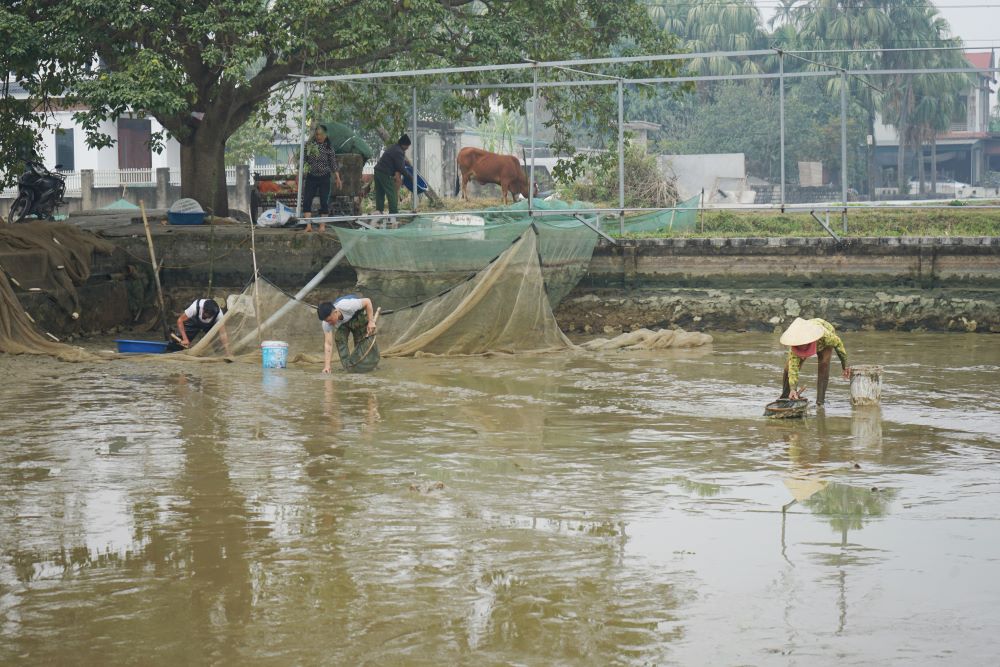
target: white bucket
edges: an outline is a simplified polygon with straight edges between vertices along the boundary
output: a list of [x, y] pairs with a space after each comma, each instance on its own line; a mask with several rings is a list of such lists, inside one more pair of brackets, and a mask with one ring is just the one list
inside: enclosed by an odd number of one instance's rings
[[851, 403], [856, 406], [865, 405], [879, 405], [881, 397], [883, 366], [853, 366], [851, 370]]
[[288, 344], [283, 341], [264, 341], [261, 343], [262, 355], [262, 362], [263, 368], [278, 368], [282, 369], [286, 368], [288, 351]]

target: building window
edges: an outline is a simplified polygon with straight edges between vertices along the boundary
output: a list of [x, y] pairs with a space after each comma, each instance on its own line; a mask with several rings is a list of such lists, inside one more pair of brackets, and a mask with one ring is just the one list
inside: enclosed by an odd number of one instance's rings
[[61, 166], [61, 171], [75, 171], [74, 130], [60, 128], [55, 130], [55, 160], [56, 164]]

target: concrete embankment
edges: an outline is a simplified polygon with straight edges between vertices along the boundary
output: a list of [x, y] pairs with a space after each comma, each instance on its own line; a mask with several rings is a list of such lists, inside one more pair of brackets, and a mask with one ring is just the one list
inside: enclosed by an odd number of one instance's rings
[[704, 330], [770, 330], [781, 326], [794, 316], [823, 317], [846, 329], [871, 329], [1000, 332], [1000, 237], [936, 237], [932, 238], [864, 238], [841, 241], [819, 238], [649, 239], [624, 241], [618, 245], [602, 244], [595, 253], [588, 275], [556, 312], [561, 324], [569, 330], [607, 333], [639, 327], [675, 325]]
[[[1000, 237], [856, 238], [839, 243], [822, 238], [672, 239], [626, 240], [617, 245], [602, 242], [596, 249], [587, 276], [556, 311], [562, 327], [574, 331], [613, 332], [642, 327], [678, 325], [691, 330], [772, 330], [797, 315], [825, 317], [845, 329], [879, 329], [1000, 332]], [[196, 295], [220, 295], [242, 289], [253, 275], [249, 230], [237, 226], [172, 227], [153, 225], [157, 254], [163, 264], [162, 279], [174, 312]], [[127, 326], [136, 319], [136, 300], [152, 298], [146, 242], [142, 225], [108, 225], [101, 232], [118, 247], [114, 257], [100, 259], [90, 283], [81, 290], [85, 322], [62, 323], [72, 332]], [[261, 273], [281, 288], [293, 291], [304, 285], [339, 249], [335, 236], [280, 230], [258, 230], [257, 253]], [[357, 276], [345, 262], [314, 293], [324, 299], [352, 288]], [[55, 312], [44, 321], [54, 333], [63, 330]]]

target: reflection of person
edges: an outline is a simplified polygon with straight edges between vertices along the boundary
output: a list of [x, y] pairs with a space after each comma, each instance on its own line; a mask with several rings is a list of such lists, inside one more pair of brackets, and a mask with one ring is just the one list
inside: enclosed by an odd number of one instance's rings
[[359, 297], [355, 295], [346, 295], [333, 301], [320, 304], [318, 308], [318, 316], [321, 321], [324, 334], [324, 373], [330, 373], [333, 347], [335, 342], [343, 367], [350, 371], [352, 366], [348, 363], [352, 353], [348, 344], [349, 337], [353, 336], [355, 350], [365, 338], [375, 333], [374, 311], [371, 299]]
[[[191, 347], [192, 342], [201, 334], [209, 332], [220, 320], [221, 312], [218, 303], [211, 299], [196, 299], [177, 319], [177, 326], [181, 341], [178, 345], [177, 341], [172, 341], [167, 351], [177, 351]], [[224, 325], [221, 324], [220, 337], [225, 347], [227, 355], [229, 353], [229, 341]]]
[[830, 362], [834, 351], [839, 358], [842, 368], [842, 378], [850, 379], [850, 373], [847, 363], [847, 355], [845, 347], [832, 324], [819, 318], [808, 320], [797, 317], [780, 338], [781, 345], [789, 346], [783, 378], [782, 398], [798, 399], [799, 395], [798, 390], [799, 371], [804, 361], [815, 355], [818, 360], [817, 405], [824, 404], [829, 377]]
[[[332, 173], [338, 189], [342, 187], [338, 161], [327, 134], [327, 129], [325, 125], [319, 125], [316, 129], [312, 139], [305, 145], [305, 168], [306, 172], [304, 180], [302, 204], [304, 218], [311, 218], [314, 197], [318, 196], [320, 201], [319, 214], [328, 216], [331, 180]], [[321, 221], [319, 231], [324, 233], [326, 226]], [[312, 232], [312, 226], [309, 222], [306, 227], [307, 232]]]
[[405, 152], [411, 146], [411, 141], [407, 134], [403, 134], [397, 143], [387, 148], [377, 162], [374, 168], [374, 184], [375, 206], [379, 214], [384, 213], [384, 206], [387, 200], [389, 215], [398, 213], [399, 190], [405, 170], [406, 162]]

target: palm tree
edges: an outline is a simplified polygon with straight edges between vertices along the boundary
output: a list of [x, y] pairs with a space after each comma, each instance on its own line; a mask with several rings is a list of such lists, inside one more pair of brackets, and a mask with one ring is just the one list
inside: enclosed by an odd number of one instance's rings
[[795, 6], [800, 4], [801, 0], [778, 0], [779, 4], [774, 14], [767, 24], [772, 31], [781, 26], [792, 25], [796, 22], [796, 18], [799, 8]]
[[[934, 162], [936, 162], [936, 131], [946, 128], [954, 109], [954, 99], [957, 93], [968, 86], [968, 77], [943, 74], [898, 75], [893, 78], [883, 97], [883, 107], [886, 117], [895, 128], [899, 137], [899, 151], [897, 157], [897, 176], [901, 193], [908, 192], [905, 155], [908, 147], [918, 153], [918, 179], [923, 193], [923, 142], [928, 139], [933, 140]], [[951, 36], [949, 24], [927, 0], [895, 0], [887, 5], [887, 14], [895, 28], [886, 44], [887, 48], [911, 47], [948, 48], [952, 50], [924, 51], [884, 51], [883, 62], [886, 68], [915, 68], [924, 69], [968, 66], [959, 48], [962, 41]], [[932, 177], [936, 190], [936, 164]]]
[[[877, 48], [886, 42], [894, 29], [884, 8], [891, 0], [808, 0], [793, 13], [799, 33], [800, 48], [831, 49], [859, 49], [855, 52], [819, 55], [814, 60], [823, 64], [810, 64], [807, 68], [812, 70], [829, 69], [828, 65], [854, 70], [875, 69], [882, 63], [879, 52], [864, 50]], [[880, 90], [870, 82], [861, 78], [850, 78], [848, 82], [850, 99], [864, 109], [867, 121], [867, 133], [873, 140], [868, 146], [867, 163], [867, 175], [869, 196], [874, 192], [875, 162], [875, 131], [880, 105]], [[833, 96], [840, 96], [841, 77], [832, 77], [828, 84], [828, 92]]]

